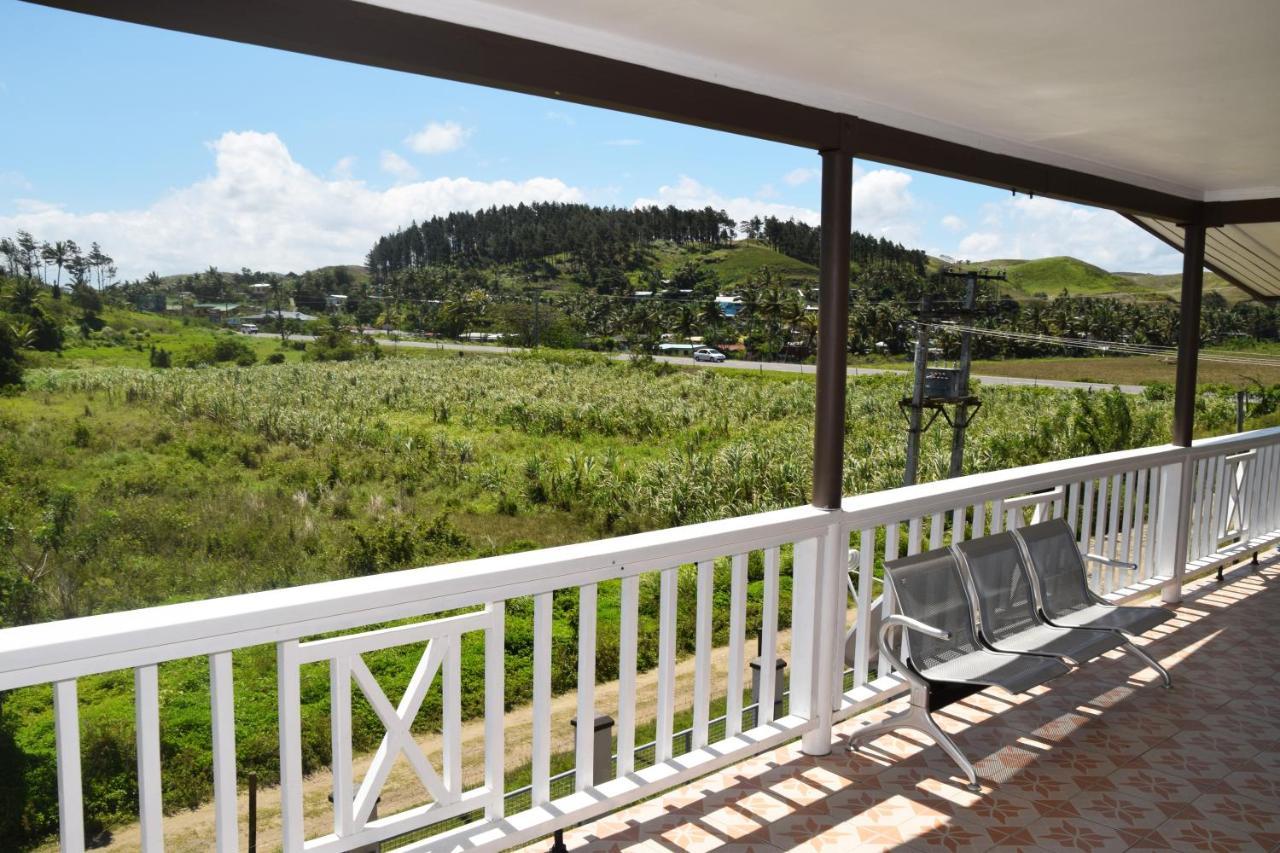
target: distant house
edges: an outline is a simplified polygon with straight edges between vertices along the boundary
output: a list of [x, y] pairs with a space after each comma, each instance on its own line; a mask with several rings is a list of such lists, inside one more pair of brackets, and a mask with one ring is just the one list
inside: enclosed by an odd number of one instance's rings
[[256, 299], [264, 299], [270, 295], [272, 291], [273, 285], [266, 282], [257, 282], [249, 285], [249, 290], [252, 296]]
[[325, 301], [326, 309], [331, 310], [336, 310], [340, 311], [345, 310], [349, 296], [342, 294], [330, 294], [325, 296]]
[[222, 324], [227, 324], [231, 315], [241, 307], [239, 303], [195, 303], [191, 308], [198, 314], [204, 314], [211, 321]]
[[716, 296], [715, 303], [724, 317], [729, 318], [736, 317], [740, 311], [742, 306], [742, 301], [740, 297], [721, 294]]
[[297, 311], [287, 310], [269, 310], [260, 314], [248, 316], [241, 318], [243, 321], [254, 322], [271, 322], [279, 319], [292, 320], [300, 322], [308, 322], [317, 319], [316, 316]]
[[134, 307], [139, 311], [154, 313], [165, 313], [167, 309], [167, 301], [165, 295], [161, 293], [151, 293], [149, 294], [139, 294], [134, 299]]

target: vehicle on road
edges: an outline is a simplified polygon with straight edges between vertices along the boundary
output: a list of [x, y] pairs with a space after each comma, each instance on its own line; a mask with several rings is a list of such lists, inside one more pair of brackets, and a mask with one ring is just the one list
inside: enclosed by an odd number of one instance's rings
[[693, 357], [695, 361], [719, 363], [726, 361], [726, 356], [714, 348], [705, 347], [694, 350]]
[[259, 330], [257, 325], [253, 324], [245, 323], [240, 325], [240, 331], [244, 334], [250, 335], [257, 334]]

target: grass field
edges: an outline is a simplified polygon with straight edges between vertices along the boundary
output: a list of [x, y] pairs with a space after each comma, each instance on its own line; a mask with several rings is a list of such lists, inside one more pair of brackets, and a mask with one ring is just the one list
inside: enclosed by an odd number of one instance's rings
[[[1175, 365], [1174, 361], [1144, 356], [1118, 357], [1012, 359], [978, 361], [973, 364], [973, 373], [1044, 379], [1119, 384], [1143, 385], [1154, 383], [1174, 383]], [[1201, 361], [1198, 370], [1198, 382], [1203, 385], [1227, 385], [1241, 389], [1257, 386], [1255, 380], [1267, 385], [1280, 384], [1280, 367], [1269, 365], [1246, 365]]]

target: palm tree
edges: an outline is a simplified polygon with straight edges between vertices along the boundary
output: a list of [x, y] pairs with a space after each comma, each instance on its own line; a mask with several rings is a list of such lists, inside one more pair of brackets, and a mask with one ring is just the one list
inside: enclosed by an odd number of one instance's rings
[[45, 261], [56, 267], [56, 278], [52, 294], [54, 299], [61, 298], [60, 281], [62, 270], [68, 259], [69, 253], [69, 245], [67, 241], [57, 241], [52, 244], [44, 244], [42, 252]]

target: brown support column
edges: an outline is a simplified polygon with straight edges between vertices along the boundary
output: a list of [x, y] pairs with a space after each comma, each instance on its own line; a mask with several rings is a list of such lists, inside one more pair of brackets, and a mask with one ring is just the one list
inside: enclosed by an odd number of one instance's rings
[[1174, 413], [1172, 431], [1172, 444], [1184, 447], [1191, 446], [1193, 433], [1202, 296], [1205, 243], [1205, 226], [1198, 222], [1184, 225], [1184, 258], [1181, 289], [1180, 324]]
[[839, 509], [843, 496], [843, 464], [847, 367], [847, 350], [851, 215], [852, 155], [843, 149], [822, 150], [822, 179], [819, 325], [816, 382], [813, 506], [825, 509]]

